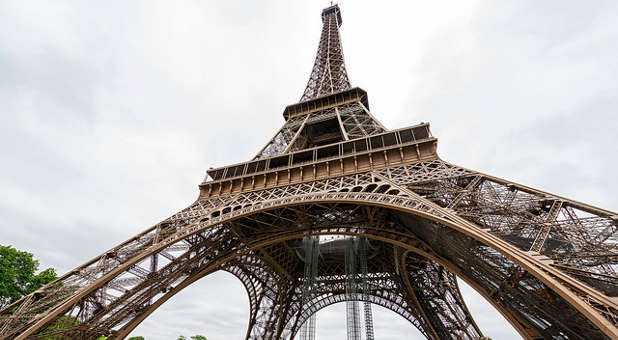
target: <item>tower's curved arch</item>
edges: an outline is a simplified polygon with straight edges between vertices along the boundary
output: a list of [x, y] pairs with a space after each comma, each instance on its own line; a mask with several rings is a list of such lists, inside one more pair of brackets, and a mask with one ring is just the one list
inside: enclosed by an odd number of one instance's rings
[[[249, 296], [251, 309], [248, 336], [249, 338], [252, 325], [255, 320], [257, 309], [254, 302], [255, 289], [251, 284], [251, 280], [247, 275], [243, 275], [241, 267], [236, 265], [242, 263], [243, 268], [253, 266], [263, 268], [268, 266], [258, 259], [253, 257], [247, 261], [246, 253], [264, 246], [301, 238], [308, 235], [321, 236], [341, 235], [352, 236], [361, 236], [399, 246], [418, 254], [424, 254], [422, 250], [417, 248], [414, 244], [402, 243], [401, 237], [412, 237], [401, 233], [380, 232], [380, 227], [374, 227], [361, 233], [354, 226], [348, 229], [339, 227], [337, 231], [316, 229], [308, 234], [303, 230], [298, 230], [278, 236], [254, 247], [250, 247], [240, 252], [243, 261], [239, 262], [235, 257], [229, 257], [224, 260], [220, 260], [213, 264], [195, 269], [194, 274], [187, 278], [171, 289], [166, 289], [165, 294], [156, 300], [149, 306], [140, 312], [138, 316], [122, 327], [114, 334], [119, 337], [123, 337], [127, 335], [140, 323], [164, 303], [186, 287], [217, 270], [224, 270], [230, 272], [239, 278], [244, 285]], [[368, 300], [391, 310], [408, 320], [414, 320], [414, 316], [399, 301], [372, 294]], [[314, 304], [322, 308], [330, 304], [326, 302], [333, 298], [320, 296]], [[412, 323], [423, 333], [428, 330], [422, 328], [418, 321]], [[334, 297], [336, 302], [343, 301], [344, 296], [340, 294]], [[296, 321], [292, 332], [296, 332], [302, 321]], [[278, 207], [256, 212], [256, 214], [272, 211]], [[346, 203], [344, 200], [337, 203]]]
[[[363, 294], [356, 294], [358, 295], [354, 301], [367, 302], [384, 308], [400, 316], [414, 326], [423, 334], [423, 331], [414, 323], [417, 321], [415, 317], [410, 314], [404, 307], [392, 303], [394, 302], [381, 297], [373, 295], [364, 296]], [[306, 312], [302, 313], [301, 317], [298, 318], [297, 323], [301, 325], [311, 316], [332, 305], [350, 301], [345, 294], [337, 294], [315, 299], [308, 307]], [[292, 340], [297, 333], [293, 333], [290, 337]], [[299, 330], [296, 327], [296, 332]]]
[[[205, 271], [189, 279], [184, 281], [166, 294], [153, 303], [150, 310], [144, 312], [140, 317], [135, 319], [122, 330], [122, 335], [131, 333], [136, 328], [145, 320], [157, 310], [162, 307], [177, 294], [183, 290], [214, 273], [214, 271]], [[380, 296], [372, 294], [367, 296], [359, 293], [356, 297], [355, 301], [366, 301], [391, 311], [400, 316], [409, 322], [423, 334], [423, 330], [418, 326], [418, 320], [409, 311], [401, 299], [390, 299], [384, 296]], [[294, 322], [296, 326], [294, 329], [294, 333], [290, 333], [290, 339], [293, 338], [298, 330], [298, 325], [302, 325], [308, 317], [331, 305], [343, 302], [348, 301], [346, 294], [332, 294], [318, 297], [312, 300], [309, 305]], [[229, 273], [237, 279], [244, 287], [247, 293], [248, 301], [250, 306], [249, 325], [249, 332], [251, 329], [252, 317], [254, 310], [254, 301], [251, 299], [256, 296], [254, 288], [249, 277], [240, 270], [241, 267], [233, 266], [221, 270]]]
[[[178, 239], [182, 240], [217, 226], [281, 209], [295, 209], [320, 205], [338, 205], [351, 204], [362, 206], [383, 208], [395, 212], [404, 212], [408, 216], [418, 216], [434, 224], [453, 230], [486, 245], [504, 256], [511, 256], [514, 263], [522, 267], [528, 266], [533, 270], [525, 270], [542, 282], [564, 300], [571, 302], [563, 296], [569, 297], [565, 287], [559, 285], [538, 274], [541, 269], [546, 269], [530, 261], [521, 261], [522, 254], [518, 256], [504, 241], [496, 240], [485, 232], [478, 230], [471, 230], [469, 225], [457, 225], [446, 216], [436, 212], [439, 208], [417, 198], [401, 197], [393, 197], [388, 195], [362, 192], [336, 192], [311, 195], [300, 195], [291, 200], [272, 201], [264, 207], [252, 205], [202, 220], [199, 228], [188, 227], [189, 232], [181, 232], [181, 238], [171, 238], [156, 247], [152, 248], [121, 265], [115, 272], [109, 274], [66, 301], [65, 304], [93, 294], [99, 288], [116, 277], [124, 270], [127, 270], [143, 259], [178, 243]], [[345, 231], [341, 226], [333, 226], [332, 228], [316, 232], [310, 231], [311, 235], [329, 235], [334, 234], [362, 236], [389, 243], [406, 250], [417, 253], [445, 264], [450, 263], [429, 246], [410, 234], [390, 228], [364, 226], [362, 233], [357, 226]], [[192, 275], [189, 280], [183, 282], [166, 293], [162, 299], [158, 300], [145, 310], [150, 312], [139, 311], [137, 318], [126, 325], [136, 324], [177, 291], [200, 277], [219, 269], [226, 263], [232, 261], [242, 254], [262, 247], [297, 238], [307, 235], [307, 229], [302, 229], [284, 232], [276, 231], [276, 237], [267, 233], [247, 246], [241, 252], [237, 249], [216, 259], [206, 267], [199, 270], [199, 275]], [[478, 286], [460, 270], [458, 274], [468, 282], [473, 282], [473, 288], [478, 290]], [[53, 316], [48, 315], [48, 320], [52, 320], [63, 314], [61, 305]], [[588, 306], [581, 307], [582, 303], [572, 305], [582, 314]], [[129, 333], [124, 331], [133, 328], [125, 325], [117, 335], [121, 336]], [[479, 291], [482, 295], [487, 296], [488, 291]], [[446, 267], [458, 268], [452, 264]], [[513, 318], [506, 318], [512, 322]]]
[[244, 283], [238, 276], [227, 270], [219, 270], [205, 276], [182, 289], [165, 301], [133, 329], [125, 339], [141, 336], [147, 339], [154, 338], [176, 338], [181, 334], [188, 335], [201, 334], [209, 337], [213, 335], [217, 337], [226, 336], [230, 339], [245, 339], [247, 326], [250, 315], [250, 300]]
[[[246, 270], [249, 267], [259, 268], [271, 275], [276, 275], [272, 268], [268, 268], [268, 264], [257, 257], [242, 255], [258, 248], [254, 247], [241, 251], [242, 262], [235, 258], [229, 258], [224, 261], [219, 261], [214, 265], [196, 269], [193, 275], [187, 278], [171, 289], [166, 289], [165, 294], [156, 300], [149, 306], [140, 312], [138, 316], [125, 325], [114, 334], [119, 337], [123, 337], [127, 335], [152, 313], [179, 292], [199, 280], [218, 270], [223, 270], [231, 273], [242, 282], [249, 296], [250, 310], [249, 330], [246, 337], [251, 337], [251, 331], [256, 319], [258, 310], [256, 300], [256, 288], [252, 283], [251, 275], [247, 275]], [[416, 319], [409, 308], [399, 295], [382, 295], [370, 294], [366, 300], [391, 310], [409, 321], [423, 333], [427, 332], [421, 326], [432, 327], [418, 323], [424, 321]], [[343, 235], [348, 236], [363, 236], [375, 240], [393, 243], [396, 234], [390, 238], [373, 233], [359, 233], [351, 229], [347, 231], [340, 230], [336, 232], [329, 230], [316, 230], [308, 235], [321, 236]], [[345, 301], [345, 294], [318, 296], [312, 304], [316, 308], [315, 312], [333, 303]], [[267, 243], [261, 244], [260, 246], [275, 244], [296, 239], [299, 240], [308, 234], [304, 231], [295, 231], [271, 240]], [[293, 330], [287, 334], [293, 336], [308, 315], [302, 312], [300, 318], [288, 320], [286, 325]], [[365, 300], [359, 294], [358, 301]], [[295, 312], [300, 312], [297, 305]], [[253, 271], [252, 275], [257, 274]]]

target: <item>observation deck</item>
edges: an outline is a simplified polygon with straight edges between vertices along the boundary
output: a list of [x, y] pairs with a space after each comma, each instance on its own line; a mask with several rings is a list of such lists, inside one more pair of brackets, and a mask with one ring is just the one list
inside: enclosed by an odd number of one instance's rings
[[260, 190], [273, 187], [364, 172], [402, 164], [406, 164], [436, 158], [437, 139], [431, 135], [428, 122], [413, 126], [364, 137], [307, 149], [281, 155], [263, 158], [207, 170], [209, 179], [200, 184], [200, 198], [209, 198], [250, 191]]

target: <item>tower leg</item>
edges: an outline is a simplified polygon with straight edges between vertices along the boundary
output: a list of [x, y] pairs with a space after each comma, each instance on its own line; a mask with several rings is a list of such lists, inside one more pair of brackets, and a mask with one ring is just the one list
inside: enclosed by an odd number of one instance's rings
[[478, 328], [464, 303], [456, 281], [455, 275], [433, 261], [409, 253], [403, 259], [402, 265], [404, 269], [402, 275], [408, 276], [403, 280], [409, 280], [410, 285], [423, 313], [440, 339], [478, 339], [483, 335]]

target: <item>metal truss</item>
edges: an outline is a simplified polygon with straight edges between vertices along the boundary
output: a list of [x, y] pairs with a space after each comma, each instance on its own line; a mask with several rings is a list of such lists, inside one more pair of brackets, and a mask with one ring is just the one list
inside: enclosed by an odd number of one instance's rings
[[471, 317], [460, 294], [456, 280], [453, 274], [435, 262], [411, 252], [404, 251], [400, 261], [402, 272], [407, 274], [405, 280], [407, 285], [414, 293], [437, 335], [441, 339], [450, 338], [477, 339], [481, 337], [482, 333]]
[[256, 159], [282, 154], [288, 149], [291, 143], [304, 126], [306, 121], [310, 116], [305, 116], [303, 117], [294, 117], [289, 119], [280, 130], [276, 133], [265, 147], [256, 155]]
[[337, 112], [340, 117], [341, 124], [347, 138], [345, 139], [351, 139], [373, 135], [386, 131], [386, 129], [371, 114], [363, 104], [362, 102], [358, 101], [336, 107]]
[[339, 8], [335, 5], [325, 9], [322, 13], [323, 28], [314, 65], [308, 83], [300, 101], [304, 101], [350, 88], [350, 84], [345, 66], [339, 31], [339, 28], [342, 22]]
[[[616, 220], [612, 213], [435, 160], [348, 176], [201, 201], [65, 275], [49, 285], [5, 308], [0, 319], [4, 338], [34, 335], [68, 314], [80, 321], [79, 326], [69, 327], [61, 334], [108, 334], [120, 337], [126, 334], [169, 297], [195, 280], [216, 270], [239, 267], [239, 255], [244, 268], [269, 268], [251, 276], [260, 285], [247, 290], [264, 292], [255, 297], [251, 292], [252, 306], [251, 336], [258, 339], [267, 331], [281, 336], [296, 332], [289, 324], [292, 316], [273, 319], [284, 308], [299, 314], [302, 297], [301, 272], [291, 240], [301, 238], [319, 226], [319, 234], [357, 235], [396, 245], [426, 259], [412, 261], [394, 256], [408, 274], [410, 302], [419, 327], [426, 334], [467, 334], [472, 338], [479, 333], [461, 300], [452, 275], [461, 276], [491, 302], [527, 338], [562, 336], [568, 338], [610, 338], [617, 327], [616, 306], [610, 296], [616, 288], [615, 262]], [[530, 252], [529, 248], [549, 222], [552, 229], [541, 253]], [[554, 200], [562, 202], [556, 221], [546, 222]], [[434, 284], [443, 281], [450, 279], [450, 294]], [[423, 279], [418, 277], [423, 271], [433, 267], [433, 278]], [[364, 221], [366, 226], [341, 224], [340, 218], [352, 223]], [[368, 208], [362, 219], [354, 219], [353, 214]], [[395, 225], [393, 221], [414, 226], [406, 228]], [[446, 324], [437, 324], [436, 319], [445, 320]], [[587, 249], [579, 255], [574, 249]], [[344, 279], [339, 290], [345, 292]]]
[[367, 277], [368, 271], [367, 260], [368, 240], [365, 238], [361, 238], [359, 241], [359, 259], [361, 271], [362, 293], [364, 301], [363, 305], [364, 313], [365, 335], [366, 340], [374, 340], [373, 318], [371, 304], [368, 300], [370, 292], [369, 290], [368, 275]]
[[[179, 212], [69, 272], [45, 286], [0, 310], [0, 339], [26, 339], [51, 338], [92, 339], [102, 335], [121, 340], [156, 309], [188, 285], [220, 269], [236, 275], [246, 288], [250, 309], [246, 339], [290, 339], [299, 333], [302, 325], [326, 305], [353, 300], [381, 305], [404, 317], [429, 339], [479, 339], [483, 334], [467, 310], [455, 277], [463, 279], [497, 309], [525, 339], [617, 339], [618, 335], [618, 214], [445, 162], [436, 155], [437, 140], [430, 133], [428, 123], [389, 132], [370, 115], [365, 91], [350, 87], [344, 65], [338, 29], [342, 19], [336, 4], [323, 11], [324, 27], [313, 72], [300, 103], [285, 108], [286, 123], [252, 161], [209, 171], [211, 179], [201, 184], [199, 200]], [[365, 264], [361, 263], [362, 289], [351, 287], [344, 253], [333, 245], [330, 252], [320, 250], [316, 270], [306, 275], [302, 239], [332, 236], [370, 240]]]
[[[309, 303], [315, 295], [316, 282], [316, 278], [318, 270], [319, 244], [319, 239], [316, 237], [303, 237], [303, 254], [304, 268], [303, 287], [302, 308], [307, 308]], [[316, 317], [314, 313], [307, 322], [303, 323], [301, 331], [301, 340], [315, 340]]]
[[[290, 117], [280, 129], [253, 159], [261, 159], [284, 154], [309, 148], [314, 146], [312, 139], [311, 127], [319, 123], [331, 120], [335, 121], [338, 128], [334, 135], [341, 140], [347, 140], [374, 135], [385, 132], [386, 128], [374, 117], [373, 117], [361, 99], [326, 108], [314, 111], [304, 115]], [[323, 138], [325, 134], [318, 135]]]
[[[366, 98], [359, 98], [359, 100], [347, 102], [320, 110], [314, 110], [308, 114], [286, 118], [286, 123], [256, 155], [254, 159], [260, 159], [306, 148], [313, 146], [307, 131], [312, 124], [331, 119], [336, 119], [338, 127], [337, 137], [345, 140], [372, 135], [386, 131], [383, 125], [372, 116], [366, 104]], [[342, 21], [339, 7], [335, 5], [324, 10], [322, 14], [323, 25], [322, 32], [314, 65], [308, 82], [300, 102], [304, 102], [329, 95], [342, 92], [351, 88], [345, 66], [339, 30]], [[327, 137], [328, 134], [321, 133], [319, 137]]]
[[346, 302], [347, 340], [361, 340], [361, 334], [360, 313], [358, 301], [359, 300], [357, 266], [357, 258], [355, 242], [355, 238], [347, 238], [343, 248], [344, 254], [346, 284], [345, 288]]

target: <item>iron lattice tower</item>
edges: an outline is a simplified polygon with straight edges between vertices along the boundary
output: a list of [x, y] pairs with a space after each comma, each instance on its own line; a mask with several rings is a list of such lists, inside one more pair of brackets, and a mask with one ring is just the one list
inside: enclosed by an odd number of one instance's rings
[[[328, 305], [348, 300], [344, 239], [351, 236], [370, 240], [362, 275], [366, 286], [354, 299], [381, 305], [406, 318], [429, 339], [479, 339], [482, 335], [464, 303], [455, 278], [459, 276], [491, 303], [525, 339], [618, 339], [617, 214], [602, 209], [445, 162], [436, 153], [437, 142], [426, 123], [389, 131], [370, 114], [366, 91], [349, 86], [339, 35], [341, 15], [336, 4], [322, 11], [323, 29], [315, 64], [300, 102], [284, 108], [284, 125], [253, 160], [207, 171], [210, 178], [199, 185], [199, 198], [187, 208], [114, 247], [0, 311], [0, 339], [34, 339], [41, 332], [73, 339], [93, 339], [102, 334], [121, 340], [158, 307], [193, 282], [216, 271], [225, 270], [237, 276], [245, 286], [251, 305], [246, 339], [291, 339], [315, 312]], [[320, 236], [317, 272], [309, 268], [310, 285], [304, 285], [303, 238]], [[321, 239], [335, 234], [339, 239]]]

